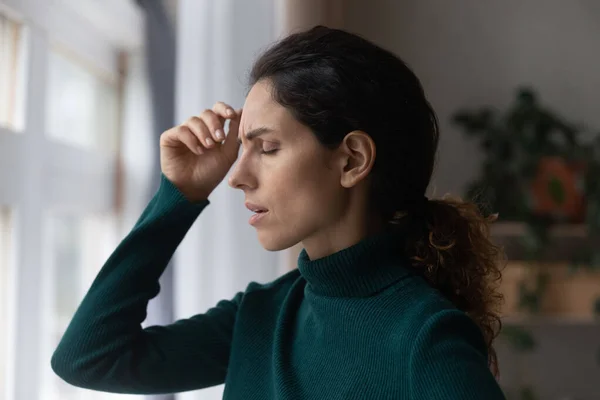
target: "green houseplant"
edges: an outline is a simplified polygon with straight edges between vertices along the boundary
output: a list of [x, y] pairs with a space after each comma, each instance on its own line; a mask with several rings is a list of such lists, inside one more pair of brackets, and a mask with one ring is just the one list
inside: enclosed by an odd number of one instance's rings
[[[582, 126], [572, 123], [542, 106], [533, 90], [520, 87], [514, 102], [506, 112], [500, 112], [488, 107], [472, 110], [462, 110], [453, 115], [452, 120], [467, 136], [478, 140], [484, 155], [482, 174], [468, 186], [467, 197], [481, 204], [483, 213], [498, 212], [500, 221], [518, 221], [526, 224], [527, 234], [523, 238], [523, 246], [527, 250], [523, 257], [531, 261], [538, 261], [549, 244], [549, 229], [554, 225], [568, 223], [584, 223], [589, 238], [600, 238], [600, 135], [586, 135]], [[589, 246], [573, 260], [576, 264], [600, 269], [600, 246]]]
[[[481, 175], [468, 186], [467, 198], [480, 204], [483, 214], [498, 213], [500, 221], [516, 221], [525, 225], [525, 234], [519, 239], [523, 250], [519, 256], [530, 268], [529, 278], [518, 283], [518, 309], [529, 314], [539, 314], [545, 290], [550, 278], [546, 270], [540, 267], [546, 253], [553, 245], [550, 234], [552, 226], [564, 224], [580, 224], [585, 228], [588, 244], [570, 256], [570, 264], [573, 271], [579, 268], [600, 269], [600, 246], [595, 245], [600, 237], [600, 134], [592, 135], [585, 131], [585, 127], [571, 122], [541, 104], [535, 92], [531, 88], [523, 87], [517, 90], [515, 99], [507, 110], [501, 111], [488, 107], [471, 110], [460, 110], [452, 116], [452, 122], [462, 130], [466, 136], [478, 141], [484, 156]], [[519, 326], [508, 326], [503, 331], [504, 337], [508, 339], [516, 350], [522, 353], [533, 351], [536, 342], [527, 330]], [[520, 399], [536, 399], [531, 387], [523, 387]], [[591, 306], [600, 317], [600, 298]]]

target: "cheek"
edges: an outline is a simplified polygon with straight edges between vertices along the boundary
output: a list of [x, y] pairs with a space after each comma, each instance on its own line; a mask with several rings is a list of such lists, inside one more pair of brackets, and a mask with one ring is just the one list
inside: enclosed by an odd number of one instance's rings
[[268, 183], [272, 190], [275, 209], [275, 216], [279, 219], [300, 228], [300, 225], [314, 224], [320, 221], [325, 223], [330, 219], [335, 217], [335, 211], [341, 209], [342, 197], [342, 189], [339, 183], [339, 179], [333, 170], [329, 169], [321, 162], [310, 159], [298, 160], [277, 169], [277, 174], [271, 175], [272, 180]]

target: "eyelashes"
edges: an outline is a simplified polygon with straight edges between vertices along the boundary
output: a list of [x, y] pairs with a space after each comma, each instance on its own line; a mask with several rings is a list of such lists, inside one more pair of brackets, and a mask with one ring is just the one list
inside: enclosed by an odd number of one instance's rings
[[[278, 144], [270, 142], [260, 142], [260, 146], [259, 143], [252, 143], [250, 147], [247, 150], [251, 150], [251, 148], [255, 148], [252, 150], [257, 151], [257, 154], [264, 155], [273, 155], [279, 151], [280, 149], [278, 145]], [[242, 151], [246, 151], [242, 144]]]
[[276, 153], [279, 149], [278, 145], [276, 143], [270, 142], [262, 142], [261, 145], [260, 150], [260, 154], [263, 155], [272, 155]]
[[265, 149], [261, 150], [260, 154], [265, 155], [272, 155], [276, 153], [279, 149], [263, 150]]

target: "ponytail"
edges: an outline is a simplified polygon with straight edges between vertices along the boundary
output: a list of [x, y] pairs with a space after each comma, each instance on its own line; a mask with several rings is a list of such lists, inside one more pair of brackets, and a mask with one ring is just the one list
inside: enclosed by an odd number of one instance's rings
[[489, 225], [496, 219], [495, 215], [484, 217], [476, 204], [449, 198], [430, 200], [424, 204], [425, 210], [413, 216], [419, 219], [422, 227], [424, 215], [427, 222], [425, 229], [415, 229], [416, 234], [406, 242], [406, 252], [413, 261], [413, 267], [423, 275], [430, 285], [438, 290], [459, 309], [469, 315], [481, 330], [488, 348], [488, 363], [494, 374], [498, 376], [498, 363], [493, 341], [498, 336], [501, 326], [499, 311], [503, 296], [498, 290], [504, 256], [502, 249], [491, 242], [489, 235]]

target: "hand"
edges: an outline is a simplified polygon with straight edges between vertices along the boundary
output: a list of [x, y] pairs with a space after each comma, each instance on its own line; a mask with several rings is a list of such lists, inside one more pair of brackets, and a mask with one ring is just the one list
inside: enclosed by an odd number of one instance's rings
[[[219, 102], [214, 105], [213, 110], [206, 110], [198, 116], [191, 117], [183, 124], [175, 127], [163, 133], [160, 138], [160, 159], [162, 172], [182, 193], [190, 202], [196, 202], [207, 199], [210, 194], [223, 179], [237, 158], [239, 149], [238, 134], [241, 115], [241, 110], [236, 111], [225, 103]], [[226, 120], [230, 120], [228, 132], [225, 136], [224, 127]]]

